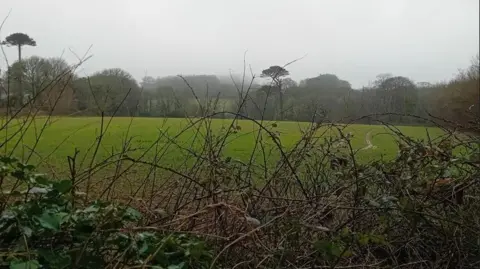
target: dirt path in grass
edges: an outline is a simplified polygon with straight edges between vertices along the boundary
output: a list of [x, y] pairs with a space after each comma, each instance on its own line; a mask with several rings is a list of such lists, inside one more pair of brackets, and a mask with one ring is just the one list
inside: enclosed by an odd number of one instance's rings
[[365, 141], [367, 145], [367, 146], [364, 147], [359, 150], [375, 149], [378, 147], [374, 145], [373, 145], [371, 141], [371, 132], [373, 131], [369, 131], [365, 136]]

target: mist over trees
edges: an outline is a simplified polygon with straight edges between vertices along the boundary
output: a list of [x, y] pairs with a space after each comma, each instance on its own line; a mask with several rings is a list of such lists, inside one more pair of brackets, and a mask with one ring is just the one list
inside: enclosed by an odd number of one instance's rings
[[[44, 111], [55, 106], [54, 115], [101, 115], [156, 117], [197, 117], [206, 112], [201, 109], [209, 106], [209, 112], [235, 112], [251, 118], [269, 120], [292, 120], [301, 121], [328, 120], [334, 122], [355, 122], [372, 124], [380, 121], [396, 124], [428, 124], [425, 121], [407, 116], [414, 115], [428, 119], [433, 115], [465, 124], [477, 124], [473, 121], [479, 110], [478, 83], [479, 57], [472, 59], [472, 64], [453, 78], [445, 78], [446, 82], [441, 83], [415, 82], [407, 77], [387, 73], [379, 74], [369, 86], [354, 90], [346, 78], [340, 78], [334, 74], [325, 73], [318, 76], [295, 81], [289, 77], [290, 73], [287, 68], [274, 65], [265, 69], [254, 80], [249, 76], [230, 75], [216, 76], [207, 74], [157, 77], [147, 76], [138, 82], [125, 70], [117, 68], [104, 69], [87, 77], [78, 76], [67, 62], [59, 58], [47, 58], [33, 56], [15, 62], [0, 75], [1, 107], [21, 107], [38, 95], [33, 105]], [[30, 37], [30, 42], [17, 42], [11, 38], [2, 43], [18, 46], [37, 44]], [[232, 115], [217, 113], [215, 117], [232, 117]]]

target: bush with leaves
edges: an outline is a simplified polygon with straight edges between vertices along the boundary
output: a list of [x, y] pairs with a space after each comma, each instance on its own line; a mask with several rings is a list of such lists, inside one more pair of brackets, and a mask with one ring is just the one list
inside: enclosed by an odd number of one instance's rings
[[52, 181], [42, 174], [35, 173], [32, 165], [23, 164], [14, 158], [0, 157], [0, 181], [14, 180], [29, 188], [23, 192], [15, 191], [1, 194], [6, 202], [1, 206], [0, 227], [0, 247], [5, 254], [0, 257], [0, 268], [7, 266], [13, 269], [40, 268], [104, 268], [110, 265], [116, 268], [138, 265], [148, 265], [154, 268], [207, 268], [213, 255], [204, 242], [195, 237], [182, 234], [167, 234], [151, 227], [137, 227], [142, 221], [142, 214], [135, 209], [126, 205], [97, 201], [83, 208], [73, 208], [74, 194], [71, 180]]

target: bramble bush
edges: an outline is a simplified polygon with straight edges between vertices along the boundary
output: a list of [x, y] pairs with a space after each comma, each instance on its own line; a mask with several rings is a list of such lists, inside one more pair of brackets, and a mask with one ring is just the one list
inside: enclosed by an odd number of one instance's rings
[[[480, 170], [478, 140], [457, 138], [451, 133], [433, 140], [419, 141], [396, 132], [399, 147], [398, 156], [394, 159], [359, 162], [348, 135], [339, 130], [339, 136], [320, 139], [316, 136], [319, 125], [313, 125], [296, 145], [288, 149], [278, 145], [279, 160], [272, 166], [267, 166], [268, 152], [259, 145], [265, 166], [258, 165], [253, 159], [248, 164], [222, 153], [222, 146], [228, 135], [208, 132], [203, 149], [192, 154], [197, 162], [185, 167], [175, 169], [128, 155], [111, 153], [117, 166], [126, 170], [140, 171], [154, 168], [164, 171], [155, 177], [142, 180], [135, 171], [128, 189], [121, 185], [121, 175], [109, 179], [106, 189], [130, 190], [133, 197], [125, 200], [117, 197], [81, 199], [72, 180], [54, 180], [43, 174], [36, 173], [34, 166], [6, 156], [0, 158], [0, 187], [12, 190], [1, 194], [0, 240], [1, 266], [18, 269], [30, 268], [274, 268], [477, 268], [480, 255], [480, 206], [478, 202]], [[277, 134], [266, 129], [266, 138], [278, 143]], [[95, 169], [81, 170], [80, 179], [88, 178]], [[106, 161], [100, 160], [98, 166], [107, 169]], [[243, 131], [232, 124], [231, 133]], [[150, 189], [150, 193], [139, 194], [141, 189]], [[21, 186], [26, 191], [17, 191]]]
[[12, 179], [28, 188], [25, 192], [14, 191], [10, 193], [4, 193], [0, 221], [0, 248], [2, 252], [0, 260], [1, 268], [8, 267], [12, 269], [59, 268], [104, 268], [110, 266], [117, 268], [127, 266], [146, 265], [150, 268], [167, 268], [171, 269], [194, 268], [207, 268], [212, 258], [212, 253], [204, 241], [191, 235], [179, 234], [169, 234], [138, 226], [142, 221], [143, 215], [132, 207], [126, 205], [99, 201], [94, 202], [82, 207], [73, 207], [75, 196], [71, 180], [52, 181], [44, 174], [35, 173], [35, 166], [20, 163], [17, 159], [9, 157], [0, 157], [0, 178], [2, 182], [7, 179]]

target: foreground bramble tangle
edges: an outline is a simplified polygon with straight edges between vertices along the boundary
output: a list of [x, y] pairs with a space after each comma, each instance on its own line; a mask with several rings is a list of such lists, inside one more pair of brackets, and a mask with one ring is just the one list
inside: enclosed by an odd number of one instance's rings
[[[38, 145], [33, 149], [39, 139], [34, 130], [24, 130], [22, 139], [11, 139], [3, 147], [4, 151], [32, 160], [44, 174], [37, 173], [35, 166], [8, 156], [1, 157], [1, 193], [0, 247], [9, 253], [1, 262], [11, 268], [142, 268], [268, 268], [367, 267], [374, 268], [427, 268], [450, 267], [475, 268], [480, 247], [478, 230], [480, 209], [477, 202], [480, 165], [475, 157], [478, 149], [472, 137], [437, 128], [359, 125], [314, 124], [310, 123], [238, 121], [215, 119], [75, 118], [35, 118], [36, 125], [46, 124]], [[12, 124], [5, 136], [22, 129]]]

